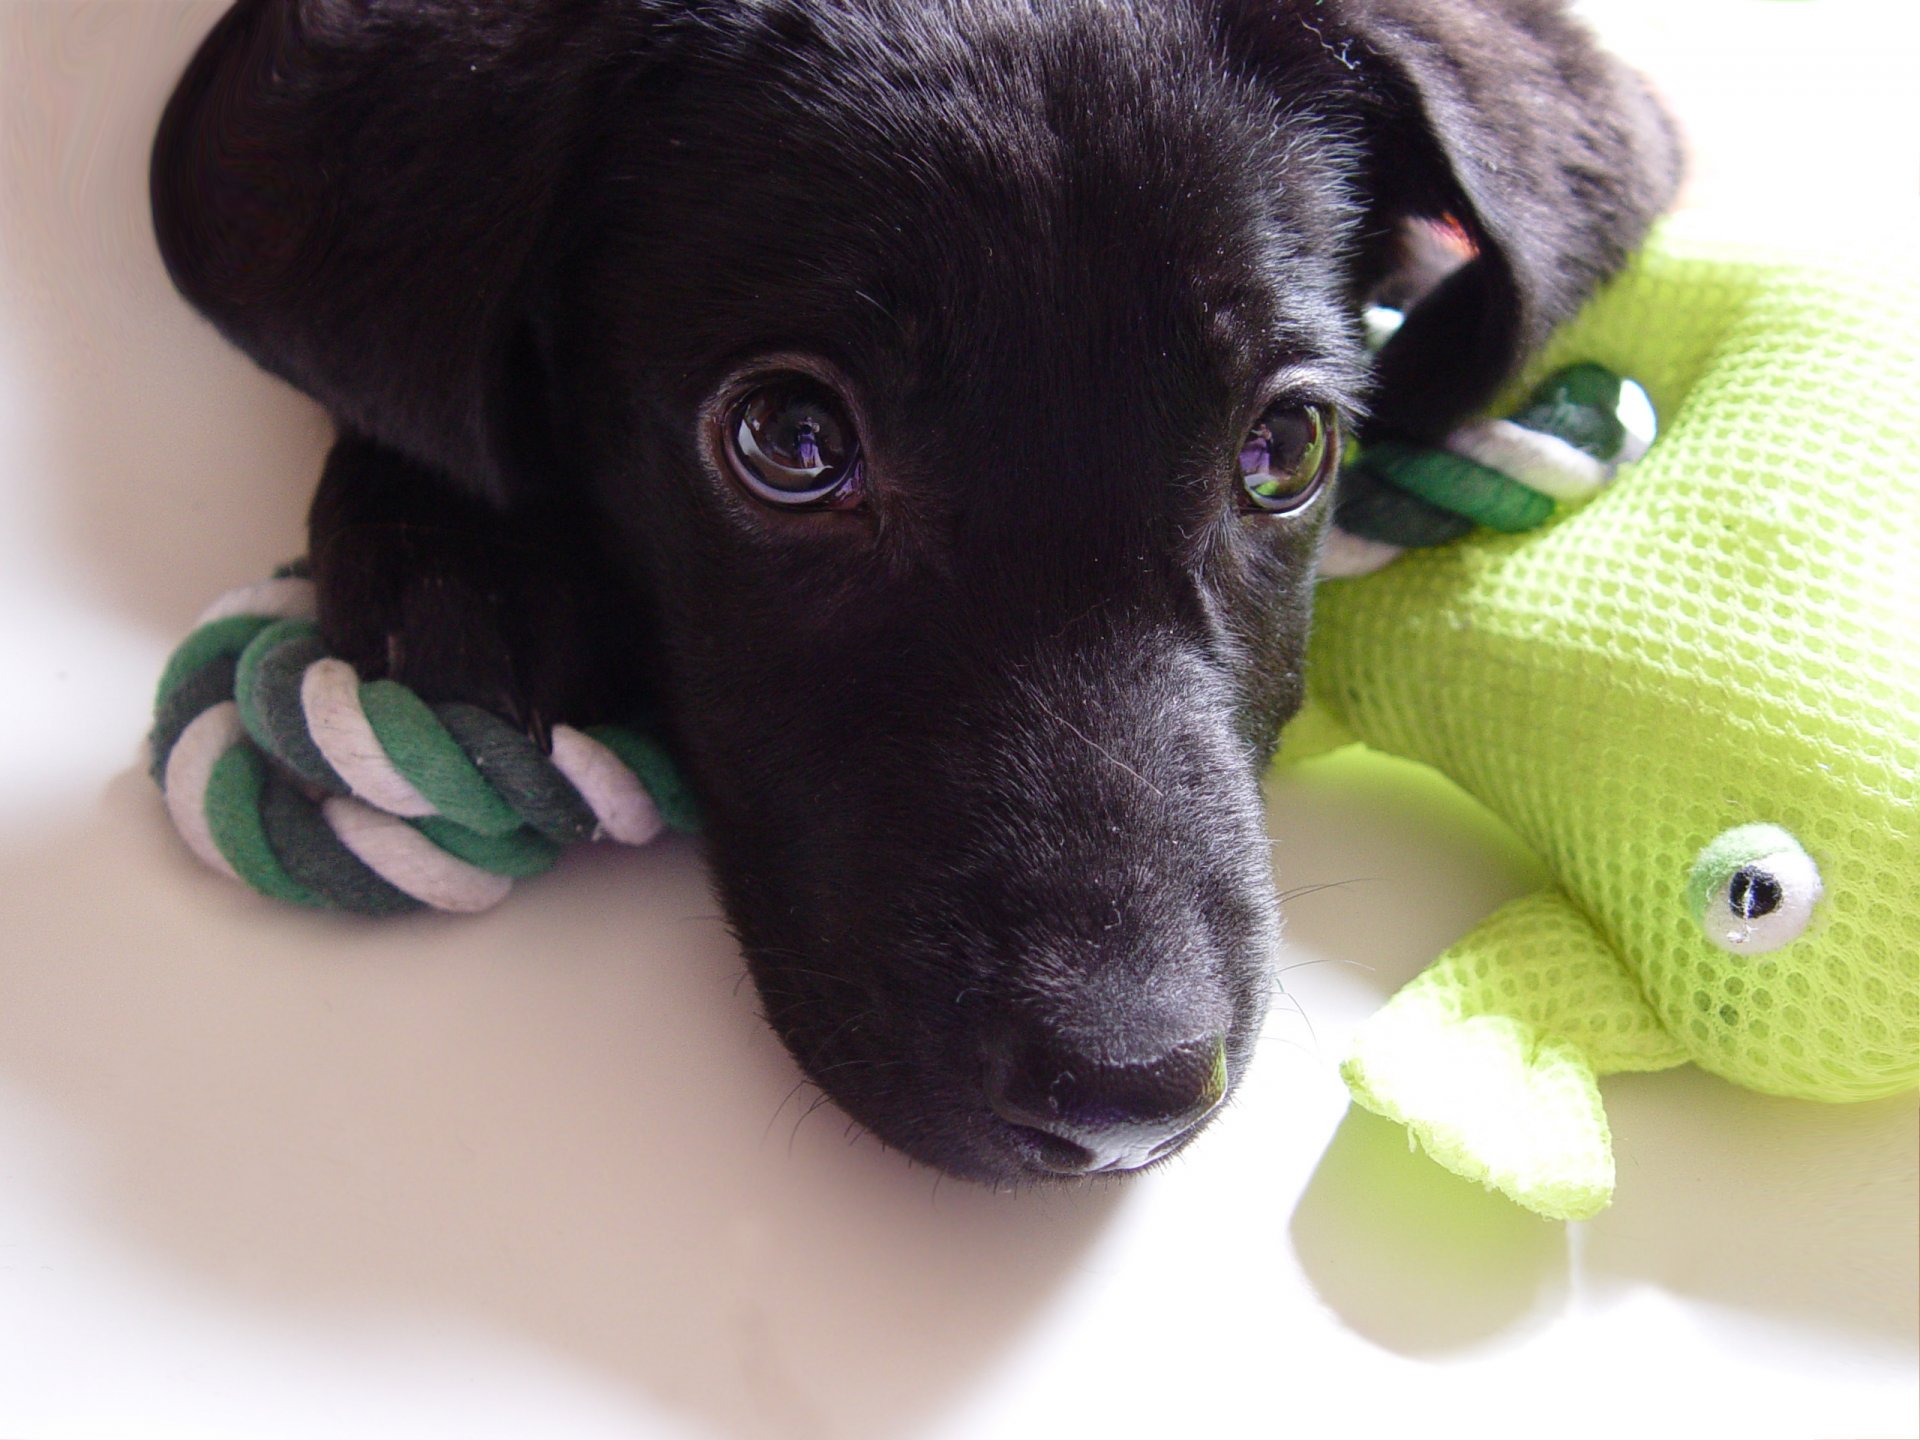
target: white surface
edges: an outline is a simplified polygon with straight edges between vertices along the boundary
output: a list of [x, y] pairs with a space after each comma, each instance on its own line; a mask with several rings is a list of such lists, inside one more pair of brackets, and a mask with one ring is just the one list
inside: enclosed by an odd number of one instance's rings
[[[1436, 1170], [1381, 1121], [1349, 1115], [1333, 1068], [1351, 1025], [1531, 873], [1493, 825], [1401, 767], [1340, 764], [1273, 785], [1277, 866], [1292, 901], [1287, 981], [1301, 1013], [1278, 1013], [1236, 1110], [1167, 1173], [1068, 1192], [996, 1195], [911, 1169], [812, 1103], [762, 1023], [689, 844], [579, 855], [484, 919], [354, 923], [275, 908], [200, 870], [170, 833], [137, 758], [150, 689], [166, 650], [205, 600], [292, 553], [327, 429], [310, 406], [242, 362], [172, 296], [152, 251], [142, 196], [144, 148], [165, 90], [216, 6], [9, 4], [0, 24], [0, 764], [0, 1436], [933, 1437], [1180, 1433], [1796, 1436], [1916, 1433], [1916, 1111], [1912, 1099], [1841, 1109], [1758, 1098], [1689, 1070], [1607, 1082], [1621, 1172], [1617, 1205], [1589, 1225], [1551, 1226]], [[1823, 28], [1807, 6], [1712, 6], [1752, 50], [1804, 62]], [[1649, 8], [1613, 7], [1668, 46], [1687, 38]], [[1888, 153], [1911, 199], [1914, 127]]]

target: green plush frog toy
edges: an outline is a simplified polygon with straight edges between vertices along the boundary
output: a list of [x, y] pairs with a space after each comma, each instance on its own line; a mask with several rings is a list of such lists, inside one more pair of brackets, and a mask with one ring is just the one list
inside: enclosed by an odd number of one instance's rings
[[1358, 1102], [1403, 1124], [1434, 1159], [1550, 1218], [1588, 1218], [1610, 1201], [1615, 1171], [1596, 1076], [1691, 1062], [1756, 1091], [1836, 1102], [1884, 1097], [1920, 1082], [1920, 287], [1912, 276], [1685, 242], [1669, 232], [1559, 337], [1541, 367], [1591, 360], [1643, 383], [1664, 423], [1659, 442], [1593, 498], [1529, 534], [1476, 533], [1320, 588], [1309, 672], [1317, 724], [1436, 767], [1506, 820], [1543, 860], [1553, 883], [1487, 918], [1362, 1026], [1342, 1072]]

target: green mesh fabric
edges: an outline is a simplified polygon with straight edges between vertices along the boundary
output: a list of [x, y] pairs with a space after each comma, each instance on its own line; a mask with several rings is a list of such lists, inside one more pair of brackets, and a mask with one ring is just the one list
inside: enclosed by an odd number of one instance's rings
[[1406, 1125], [1423, 1149], [1453, 1171], [1498, 1189], [1552, 1219], [1584, 1218], [1598, 1212], [1612, 1196], [1613, 1172], [1609, 1132], [1595, 1080], [1596, 1072], [1657, 1069], [1684, 1061], [1686, 1054], [1650, 1009], [1633, 979], [1585, 917], [1560, 895], [1540, 894], [1506, 905], [1459, 942], [1361, 1028], [1341, 1073], [1362, 1105]]
[[[1836, 1101], [1884, 1096], [1920, 1081], [1920, 287], [1910, 275], [1731, 251], [1666, 234], [1555, 343], [1534, 372], [1589, 359], [1637, 378], [1650, 392], [1664, 427], [1654, 450], [1599, 497], [1528, 536], [1476, 535], [1320, 591], [1309, 674], [1316, 699], [1368, 744], [1433, 764], [1505, 818], [1542, 856], [1572, 902], [1629, 970], [1661, 1024], [1696, 1063], [1755, 1090]], [[1723, 831], [1760, 821], [1788, 830], [1818, 865], [1822, 894], [1806, 932], [1767, 954], [1729, 953], [1709, 941], [1686, 893], [1695, 857]], [[1520, 997], [1489, 983], [1518, 961], [1502, 953], [1474, 983], [1492, 1014], [1519, 1007]], [[1449, 970], [1430, 983], [1466, 983]]]

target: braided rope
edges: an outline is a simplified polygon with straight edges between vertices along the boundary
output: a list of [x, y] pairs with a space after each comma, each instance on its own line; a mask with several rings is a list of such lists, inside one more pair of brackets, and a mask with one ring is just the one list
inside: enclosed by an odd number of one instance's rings
[[1655, 414], [1643, 388], [1597, 365], [1585, 362], [1557, 371], [1537, 386], [1519, 412], [1509, 418], [1472, 421], [1451, 432], [1439, 448], [1427, 449], [1384, 440], [1367, 446], [1342, 470], [1336, 519], [1321, 557], [1322, 578], [1362, 575], [1383, 567], [1406, 549], [1430, 547], [1458, 538], [1479, 525], [1511, 534], [1536, 528], [1552, 517], [1558, 505], [1584, 501], [1610, 482], [1620, 467], [1643, 456], [1655, 437]]
[[554, 727], [550, 755], [507, 721], [469, 704], [429, 705], [396, 681], [363, 682], [349, 664], [328, 654], [318, 632], [312, 582], [290, 573], [232, 591], [209, 606], [170, 658], [159, 683], [150, 742], [152, 770], [176, 829], [200, 861], [274, 899], [374, 916], [428, 909], [471, 913], [497, 904], [517, 879], [546, 871], [564, 846], [600, 838], [640, 846], [667, 828], [695, 829], [695, 810], [667, 755], [649, 738], [619, 727]]

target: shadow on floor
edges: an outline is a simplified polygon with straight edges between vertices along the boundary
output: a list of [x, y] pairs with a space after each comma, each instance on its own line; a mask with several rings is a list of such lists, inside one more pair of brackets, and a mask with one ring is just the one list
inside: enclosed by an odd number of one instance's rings
[[582, 851], [485, 918], [362, 922], [276, 907], [198, 869], [169, 832], [143, 775], [125, 774], [88, 824], [0, 856], [9, 881], [0, 900], [0, 1080], [69, 1122], [90, 1148], [79, 1194], [93, 1224], [268, 1311], [435, 1312], [574, 1359], [725, 1436], [899, 1436], [944, 1405], [1019, 1338], [1126, 1196], [1123, 1188], [1004, 1194], [934, 1180], [812, 1100], [757, 1010], [691, 844], [671, 840], [645, 852]]

